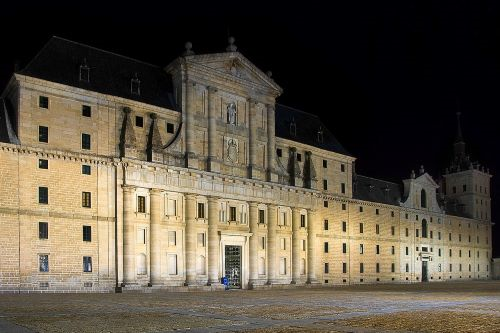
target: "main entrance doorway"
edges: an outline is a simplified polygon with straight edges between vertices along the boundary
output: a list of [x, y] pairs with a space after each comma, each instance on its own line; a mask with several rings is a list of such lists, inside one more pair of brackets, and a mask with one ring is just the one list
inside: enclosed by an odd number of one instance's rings
[[422, 282], [428, 282], [428, 261], [422, 261]]
[[242, 250], [241, 246], [225, 245], [225, 276], [228, 278], [229, 288], [234, 289], [241, 289], [241, 276]]

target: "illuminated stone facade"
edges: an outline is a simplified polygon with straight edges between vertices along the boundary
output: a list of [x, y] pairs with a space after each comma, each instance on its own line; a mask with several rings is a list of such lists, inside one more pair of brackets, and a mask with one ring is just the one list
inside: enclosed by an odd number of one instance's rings
[[460, 135], [455, 146], [455, 161], [442, 180], [447, 192], [435, 193], [440, 186], [422, 169], [400, 185], [355, 174], [354, 159], [315, 116], [275, 103], [282, 90], [270, 76], [262, 72], [238, 52], [232, 40], [225, 53], [195, 55], [189, 44], [184, 55], [162, 68], [54, 37], [26, 68], [14, 74], [1, 99], [0, 188], [0, 220], [3, 232], [0, 236], [0, 291], [107, 291], [151, 288], [176, 289], [222, 289], [221, 277], [228, 276], [231, 287], [250, 288], [390, 282], [410, 282], [489, 278], [491, 247], [489, 173], [467, 159]]

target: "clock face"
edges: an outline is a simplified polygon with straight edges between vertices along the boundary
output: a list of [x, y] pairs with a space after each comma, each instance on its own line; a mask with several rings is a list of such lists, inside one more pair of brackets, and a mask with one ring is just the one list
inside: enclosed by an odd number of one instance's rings
[[228, 139], [227, 142], [227, 159], [231, 162], [236, 163], [238, 159], [238, 142], [234, 139]]

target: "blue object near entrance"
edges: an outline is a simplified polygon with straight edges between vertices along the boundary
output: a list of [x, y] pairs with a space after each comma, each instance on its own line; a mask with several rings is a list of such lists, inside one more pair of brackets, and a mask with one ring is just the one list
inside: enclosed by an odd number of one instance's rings
[[226, 290], [229, 289], [229, 279], [225, 276], [221, 278], [221, 284], [223, 284], [224, 285]]

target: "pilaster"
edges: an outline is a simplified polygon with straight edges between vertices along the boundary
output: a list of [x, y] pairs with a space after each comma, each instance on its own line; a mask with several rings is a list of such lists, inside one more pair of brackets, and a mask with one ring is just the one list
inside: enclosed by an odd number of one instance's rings
[[124, 284], [132, 284], [136, 283], [135, 260], [136, 253], [135, 252], [135, 247], [136, 233], [134, 213], [135, 193], [136, 188], [134, 186], [122, 185], [123, 193], [123, 244], [123, 272], [124, 276], [123, 280]]
[[184, 213], [186, 225], [185, 232], [185, 258], [186, 266], [186, 285], [196, 285], [196, 235], [196, 196], [193, 194], [186, 194], [185, 197], [185, 213]]
[[268, 252], [267, 250], [268, 258], [268, 284], [272, 284], [276, 282], [276, 255], [277, 249], [276, 250], [277, 243], [276, 245], [277, 215], [277, 206], [273, 205], [268, 205]]
[[209, 197], [208, 200], [208, 284], [211, 285], [220, 283], [219, 278], [219, 266], [220, 256], [219, 252], [220, 244], [220, 237], [218, 233], [218, 205], [217, 198], [213, 197]]
[[162, 191], [158, 189], [150, 189], [150, 212], [151, 238], [151, 245], [150, 247], [151, 251], [150, 262], [151, 268], [150, 283], [153, 285], [161, 284], [161, 215], [161, 201]]

